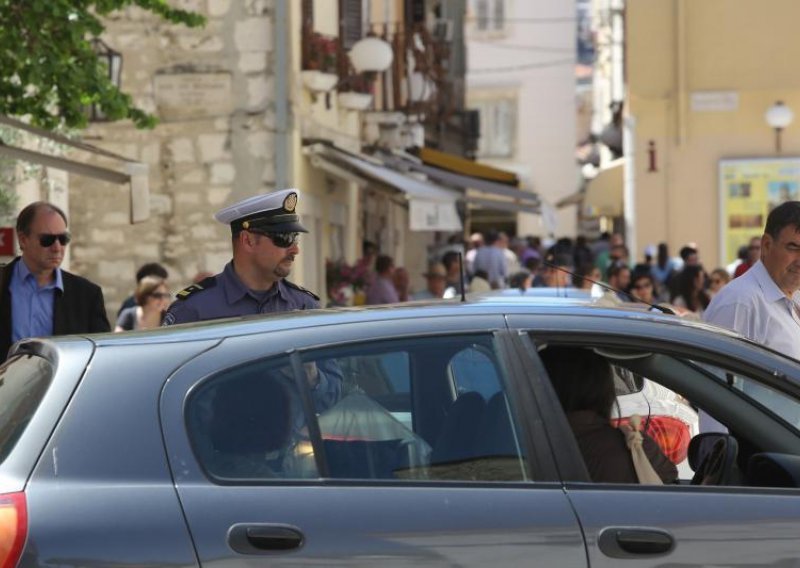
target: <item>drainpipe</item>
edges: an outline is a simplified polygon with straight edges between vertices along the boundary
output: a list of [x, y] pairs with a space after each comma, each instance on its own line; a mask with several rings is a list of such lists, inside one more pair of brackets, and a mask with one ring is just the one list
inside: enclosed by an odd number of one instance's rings
[[289, 14], [288, 0], [276, 0], [274, 16], [275, 45], [274, 56], [275, 104], [275, 112], [274, 157], [276, 190], [291, 187], [291, 160], [289, 126], [289, 99], [288, 62], [291, 56], [291, 51], [288, 44]]

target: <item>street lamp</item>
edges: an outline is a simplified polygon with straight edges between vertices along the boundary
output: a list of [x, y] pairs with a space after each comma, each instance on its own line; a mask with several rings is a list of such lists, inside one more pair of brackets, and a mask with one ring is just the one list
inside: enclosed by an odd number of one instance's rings
[[765, 119], [769, 126], [775, 130], [775, 139], [776, 153], [781, 154], [781, 134], [782, 130], [791, 124], [794, 116], [792, 110], [781, 101], [778, 101], [768, 109], [765, 114]]
[[354, 69], [358, 73], [377, 73], [386, 71], [392, 65], [393, 55], [392, 47], [385, 41], [375, 36], [368, 36], [355, 43], [349, 52], [349, 57]]
[[[91, 40], [92, 49], [97, 57], [106, 67], [109, 80], [113, 86], [119, 89], [121, 82], [122, 54], [116, 51], [110, 47], [104, 42], [98, 38]], [[97, 104], [92, 104], [90, 111], [90, 119], [93, 121], [99, 121], [106, 120], [106, 117]]]

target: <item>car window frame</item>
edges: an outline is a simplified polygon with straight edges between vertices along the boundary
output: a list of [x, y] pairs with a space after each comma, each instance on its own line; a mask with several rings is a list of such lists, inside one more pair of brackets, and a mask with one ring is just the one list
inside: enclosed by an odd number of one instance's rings
[[[457, 480], [350, 480], [327, 478], [297, 479], [274, 479], [234, 481], [224, 485], [263, 486], [282, 486], [379, 485], [403, 487], [420, 484], [425, 486], [504, 487], [520, 488], [528, 485], [559, 484], [559, 477], [551, 452], [541, 450], [542, 440], [546, 440], [540, 420], [530, 420], [531, 409], [535, 408], [528, 388], [524, 370], [515, 347], [509, 347], [509, 332], [502, 323], [502, 317], [477, 315], [467, 319], [462, 316], [437, 318], [437, 325], [420, 328], [418, 319], [392, 322], [394, 333], [369, 334], [361, 330], [370, 329], [362, 322], [344, 323], [335, 330], [330, 327], [316, 335], [308, 334], [306, 329], [285, 330], [276, 335], [269, 332], [228, 337], [185, 363], [167, 379], [160, 402], [163, 430], [171, 461], [179, 459], [182, 466], [191, 463], [191, 467], [172, 467], [175, 483], [195, 483], [221, 485], [207, 476], [194, 453], [184, 421], [185, 407], [189, 394], [196, 385], [228, 368], [281, 355], [300, 358], [301, 353], [348, 343], [359, 343], [406, 338], [453, 336], [482, 334], [491, 336], [497, 343], [498, 360], [508, 380], [507, 393], [512, 410], [519, 419], [519, 437], [528, 457], [528, 481], [496, 482]], [[302, 392], [308, 392], [305, 381], [300, 381]], [[294, 380], [299, 381], [298, 369], [293, 369]], [[258, 346], [262, 351], [255, 355], [251, 347]], [[169, 414], [179, 409], [177, 416], [174, 420]]]
[[[782, 380], [779, 371], [769, 372], [742, 358], [722, 358], [719, 354], [691, 343], [616, 332], [600, 335], [596, 332], [578, 331], [554, 331], [526, 328], [518, 330], [522, 348], [542, 367], [542, 371], [548, 380], [538, 385], [537, 396], [552, 399], [555, 403], [545, 407], [552, 411], [545, 425], [550, 436], [557, 436], [561, 433], [573, 442], [554, 445], [554, 456], [562, 471], [568, 471], [567, 467], [577, 459], [583, 464], [583, 460], [553, 387], [537, 353], [539, 340], [545, 343], [561, 345], [588, 346], [648, 351], [674, 357], [684, 363], [695, 359], [722, 367], [769, 384]], [[764, 409], [769, 420], [800, 444], [800, 435], [780, 418]], [[774, 491], [774, 488], [749, 487], [708, 487], [692, 486], [696, 489], [709, 491], [732, 490]], [[564, 476], [563, 481], [566, 485], [587, 483], [592, 487], [608, 485], [592, 482], [587, 475], [585, 479], [579, 476]], [[614, 488], [628, 487], [639, 489], [686, 487], [682, 484], [654, 486], [627, 484], [612, 484]], [[795, 390], [793, 383], [789, 383], [782, 391]], [[789, 489], [796, 492], [800, 489]]]

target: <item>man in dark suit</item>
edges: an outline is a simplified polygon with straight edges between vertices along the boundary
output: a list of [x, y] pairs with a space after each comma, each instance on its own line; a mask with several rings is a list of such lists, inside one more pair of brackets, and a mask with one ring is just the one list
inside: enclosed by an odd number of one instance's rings
[[0, 270], [0, 361], [4, 360], [12, 343], [24, 338], [110, 331], [101, 288], [88, 280], [65, 271], [60, 268], [70, 236], [67, 230], [67, 220], [63, 211], [55, 205], [39, 201], [26, 206], [19, 214], [16, 225], [17, 238], [22, 254]]

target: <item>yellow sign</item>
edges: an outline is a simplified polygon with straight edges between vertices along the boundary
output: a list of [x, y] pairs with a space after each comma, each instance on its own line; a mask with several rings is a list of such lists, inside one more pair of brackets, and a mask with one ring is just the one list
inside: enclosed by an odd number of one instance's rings
[[783, 202], [800, 199], [800, 158], [772, 158], [770, 159], [751, 159], [721, 160], [719, 166], [720, 204], [720, 248], [724, 264], [732, 263], [737, 257], [738, 250], [743, 246], [747, 246], [751, 238], [762, 235], [767, 216], [772, 209]]

